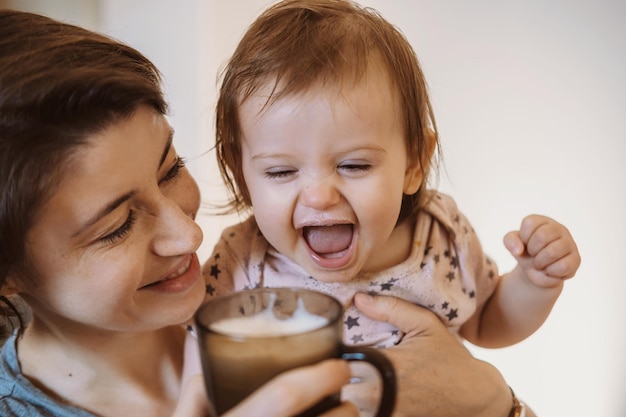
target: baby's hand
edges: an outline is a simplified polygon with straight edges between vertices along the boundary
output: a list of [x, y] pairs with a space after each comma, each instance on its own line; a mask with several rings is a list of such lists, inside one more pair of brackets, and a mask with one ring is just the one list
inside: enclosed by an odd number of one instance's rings
[[576, 245], [567, 228], [550, 218], [539, 215], [529, 215], [523, 219], [519, 231], [509, 232], [504, 238], [504, 244], [513, 256], [517, 259], [519, 266], [532, 283], [540, 287], [551, 287], [559, 285], [565, 280], [573, 277], [580, 265], [581, 259]]

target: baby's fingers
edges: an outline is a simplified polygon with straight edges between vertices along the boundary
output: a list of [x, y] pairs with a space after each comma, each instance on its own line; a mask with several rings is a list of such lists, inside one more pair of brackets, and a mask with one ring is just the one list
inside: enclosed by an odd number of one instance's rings
[[563, 226], [549, 218], [538, 215], [530, 215], [523, 219], [519, 231], [512, 231], [506, 234], [503, 240], [505, 245], [512, 255], [520, 261], [523, 259], [533, 258], [540, 254], [543, 250], [548, 250], [548, 253], [543, 254], [543, 257], [550, 257], [552, 261], [558, 260], [565, 255], [562, 245], [556, 245], [548, 248], [552, 243], [562, 238], [564, 234], [570, 234]]
[[[527, 237], [526, 249], [527, 255], [533, 258], [533, 268], [539, 271], [543, 271], [548, 276], [566, 279], [570, 278], [574, 275], [580, 264], [580, 256], [576, 245], [568, 229], [559, 223], [546, 217], [536, 215], [527, 217], [522, 224], [521, 235], [525, 228], [533, 231]], [[531, 224], [524, 224], [527, 222]]]
[[537, 271], [542, 271], [547, 275], [551, 277], [565, 279], [573, 277], [580, 265], [581, 259], [576, 247], [569, 242], [563, 239], [559, 239], [551, 242], [546, 246], [534, 257], [533, 266]]
[[[527, 254], [531, 256], [536, 256], [543, 251], [548, 250], [548, 255], [552, 256], [553, 260], [559, 259], [568, 253], [576, 250], [576, 246], [570, 233], [566, 227], [555, 221], [547, 217], [538, 215], [532, 215], [527, 217], [523, 220], [519, 233], [521, 240], [525, 242]], [[553, 244], [559, 240], [559, 244]]]
[[[519, 233], [520, 239], [525, 243], [527, 255], [535, 256], [553, 242], [560, 239], [570, 240], [573, 245], [573, 240], [570, 235], [568, 230], [562, 225], [548, 217], [537, 215], [530, 215], [523, 219]], [[561, 254], [557, 259], [563, 255]]]

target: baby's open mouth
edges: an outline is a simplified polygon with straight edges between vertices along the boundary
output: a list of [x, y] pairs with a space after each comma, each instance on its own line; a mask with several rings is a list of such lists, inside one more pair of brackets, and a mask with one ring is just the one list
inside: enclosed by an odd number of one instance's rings
[[303, 236], [310, 248], [321, 257], [328, 257], [341, 256], [341, 253], [350, 247], [353, 237], [353, 230], [354, 228], [352, 224], [338, 224], [326, 226], [308, 226], [303, 228]]

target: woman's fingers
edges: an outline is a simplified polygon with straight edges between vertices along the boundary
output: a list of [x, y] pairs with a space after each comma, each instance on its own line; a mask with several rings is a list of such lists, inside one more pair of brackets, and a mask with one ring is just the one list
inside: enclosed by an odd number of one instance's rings
[[414, 335], [425, 334], [429, 334], [442, 328], [436, 316], [428, 310], [399, 299], [394, 297], [379, 296], [375, 297], [364, 293], [360, 293], [355, 296], [355, 303], [357, 308], [369, 317], [376, 320], [390, 323], [405, 333]]

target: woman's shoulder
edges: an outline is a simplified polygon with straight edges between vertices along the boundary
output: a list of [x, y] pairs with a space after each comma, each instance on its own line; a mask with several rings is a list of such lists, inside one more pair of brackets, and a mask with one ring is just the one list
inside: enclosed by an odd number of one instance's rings
[[59, 403], [52, 406], [38, 400], [32, 401], [28, 399], [14, 396], [4, 396], [0, 398], [0, 415], [3, 417], [97, 417], [92, 414], [74, 407], [69, 407]]
[[12, 382], [17, 379], [20, 372], [16, 349], [17, 336], [17, 332], [14, 332], [11, 336], [6, 339], [3, 344], [0, 351], [0, 398], [10, 394], [13, 385]]

